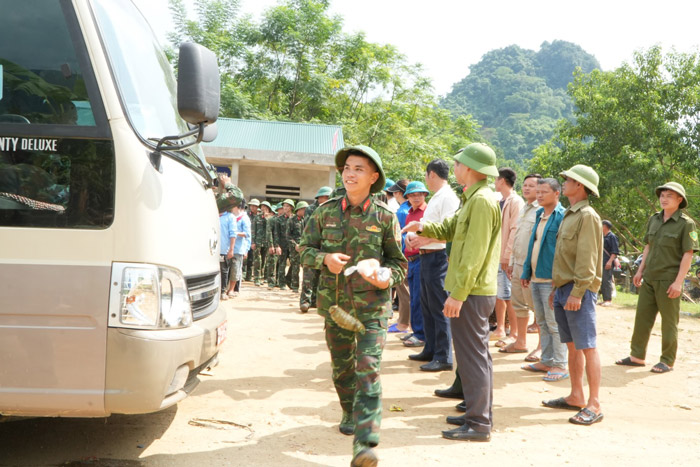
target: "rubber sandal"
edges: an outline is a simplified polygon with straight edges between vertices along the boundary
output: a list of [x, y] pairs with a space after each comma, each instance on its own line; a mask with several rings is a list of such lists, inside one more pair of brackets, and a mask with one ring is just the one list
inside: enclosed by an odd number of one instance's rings
[[405, 340], [403, 343], [404, 346], [409, 347], [421, 347], [425, 345], [425, 342], [419, 339], [414, 336], [409, 337], [411, 338]]
[[581, 407], [572, 405], [567, 402], [564, 397], [559, 397], [561, 398], [554, 399], [547, 401], [542, 401], [542, 405], [546, 407], [555, 409], [574, 410], [579, 412], [583, 409]]
[[629, 356], [623, 359], [619, 360], [618, 359], [615, 363], [616, 365], [625, 366], [638, 367], [642, 367], [646, 365], [643, 363], [639, 363], [632, 361], [630, 357]]
[[543, 377], [543, 380], [549, 382], [555, 382], [563, 380], [568, 378], [570, 373], [566, 372], [565, 373], [559, 372], [554, 372], [548, 371], [546, 376]]
[[514, 348], [508, 349], [508, 346], [503, 347], [499, 348], [498, 352], [501, 353], [527, 353], [529, 349], [518, 349]]
[[522, 369], [526, 371], [535, 372], [539, 372], [546, 373], [549, 371], [547, 370], [543, 370], [536, 367], [534, 363], [527, 365], [522, 365], [521, 368]]
[[403, 341], [404, 341], [413, 337], [413, 333], [409, 333], [402, 335], [398, 336], [399, 339]]
[[523, 361], [530, 362], [536, 362], [540, 361], [540, 357], [535, 355], [529, 355], [523, 359], [525, 360]]
[[652, 367], [651, 372], [659, 374], [673, 371], [673, 367], [671, 367], [662, 362], [658, 363]]
[[389, 327], [387, 332], [390, 333], [406, 333], [409, 331], [405, 330], [399, 330], [398, 327], [397, 323], [395, 323], [390, 326]]
[[602, 421], [603, 417], [602, 412], [597, 414], [587, 408], [582, 408], [577, 414], [569, 419], [571, 423], [580, 425], [584, 425], [588, 426]]

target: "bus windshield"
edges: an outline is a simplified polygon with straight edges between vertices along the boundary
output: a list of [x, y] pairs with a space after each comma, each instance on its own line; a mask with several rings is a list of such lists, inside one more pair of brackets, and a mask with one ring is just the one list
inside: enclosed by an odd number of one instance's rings
[[144, 140], [160, 139], [164, 136], [183, 134], [189, 130], [186, 123], [180, 117], [177, 110], [176, 85], [170, 63], [157, 41], [149, 25], [136, 6], [129, 1], [95, 0], [93, 4], [96, 17], [126, 114], [137, 134]]

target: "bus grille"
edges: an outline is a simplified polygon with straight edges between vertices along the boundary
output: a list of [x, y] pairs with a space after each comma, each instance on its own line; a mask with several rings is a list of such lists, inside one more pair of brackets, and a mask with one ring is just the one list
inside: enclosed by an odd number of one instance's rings
[[215, 311], [218, 304], [218, 298], [220, 287], [220, 276], [218, 272], [211, 274], [187, 277], [186, 282], [190, 297], [193, 316], [194, 321], [202, 319], [211, 314]]

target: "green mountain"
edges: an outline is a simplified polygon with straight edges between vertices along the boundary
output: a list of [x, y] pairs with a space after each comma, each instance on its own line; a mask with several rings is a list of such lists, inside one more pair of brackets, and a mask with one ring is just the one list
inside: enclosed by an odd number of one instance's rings
[[521, 162], [531, 158], [533, 149], [550, 139], [559, 119], [573, 119], [572, 102], [566, 91], [567, 86], [573, 79], [573, 73], [579, 67], [584, 74], [600, 67], [597, 59], [577, 45], [566, 41], [556, 40], [551, 43], [545, 41], [537, 52], [513, 45], [485, 53], [480, 62], [470, 67], [470, 74], [454, 85], [452, 91], [441, 100], [441, 105], [456, 115], [472, 115], [482, 127], [480, 131], [483, 137], [492, 144], [505, 159]]

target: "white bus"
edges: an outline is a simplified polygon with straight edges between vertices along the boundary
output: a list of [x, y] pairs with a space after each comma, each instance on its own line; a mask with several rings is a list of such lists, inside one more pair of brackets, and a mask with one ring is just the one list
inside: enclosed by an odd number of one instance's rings
[[116, 413], [147, 413], [165, 408], [184, 398], [198, 384], [197, 373], [214, 364], [226, 332], [225, 311], [219, 307], [219, 220], [213, 192], [213, 177], [198, 146], [206, 127], [216, 120], [219, 104], [219, 78], [215, 55], [203, 47], [186, 43], [180, 50], [178, 82], [148, 23], [130, 0], [0, 0], [0, 415], [98, 417]]

